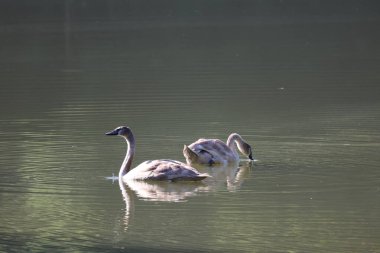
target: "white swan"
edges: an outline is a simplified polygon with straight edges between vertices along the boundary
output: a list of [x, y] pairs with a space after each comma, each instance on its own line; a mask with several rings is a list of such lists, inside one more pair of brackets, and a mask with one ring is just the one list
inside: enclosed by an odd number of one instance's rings
[[201, 139], [187, 146], [185, 144], [183, 152], [188, 164], [207, 164], [211, 165], [216, 164], [225, 164], [234, 162], [239, 161], [239, 156], [236, 150], [236, 146], [242, 154], [246, 155], [250, 160], [253, 160], [252, 151], [251, 147], [240, 135], [236, 133], [232, 133], [228, 138], [226, 144], [218, 139]]
[[185, 164], [178, 161], [172, 160], [156, 160], [146, 161], [142, 163], [135, 168], [131, 169], [132, 160], [135, 152], [135, 140], [133, 135], [131, 129], [125, 126], [121, 126], [105, 134], [107, 135], [118, 135], [122, 137], [127, 141], [128, 147], [126, 155], [119, 172], [119, 178], [121, 178], [125, 181], [132, 180], [168, 180], [172, 181], [183, 180], [197, 181], [202, 180], [210, 176], [207, 174], [201, 174], [195, 169]]

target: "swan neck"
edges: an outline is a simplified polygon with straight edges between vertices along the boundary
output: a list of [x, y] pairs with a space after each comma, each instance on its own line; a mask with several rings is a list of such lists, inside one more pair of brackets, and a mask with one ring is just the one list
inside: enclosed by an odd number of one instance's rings
[[244, 141], [240, 135], [236, 133], [234, 133], [230, 135], [227, 140], [227, 143], [226, 143], [229, 148], [234, 151], [238, 151], [237, 150], [238, 147], [240, 151], [242, 146], [244, 142]]
[[238, 141], [239, 137], [240, 136], [236, 134], [232, 134], [228, 137], [227, 142], [228, 143], [226, 143], [229, 148], [234, 151], [236, 151], [236, 141]]
[[134, 137], [131, 132], [128, 136], [122, 136], [124, 137], [126, 141], [128, 146], [125, 158], [120, 169], [119, 174], [119, 178], [123, 177], [124, 175], [128, 173], [131, 169], [132, 162], [135, 150], [135, 142]]

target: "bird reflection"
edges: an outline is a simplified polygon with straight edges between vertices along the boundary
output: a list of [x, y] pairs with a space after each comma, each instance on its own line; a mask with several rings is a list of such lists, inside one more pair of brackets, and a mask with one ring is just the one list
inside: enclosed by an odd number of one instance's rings
[[195, 166], [199, 171], [206, 172], [211, 175], [211, 178], [209, 179], [207, 188], [203, 190], [211, 191], [220, 189], [226, 187], [228, 191], [235, 191], [241, 188], [244, 181], [248, 176], [251, 171], [253, 166], [253, 162], [249, 160], [232, 163], [225, 165], [215, 165], [211, 166], [201, 165]]
[[227, 188], [230, 191], [235, 191], [241, 188], [244, 181], [244, 179], [248, 178], [248, 176], [251, 171], [253, 166], [253, 162], [251, 161], [247, 161], [249, 162], [241, 162], [239, 166], [236, 166], [232, 168], [226, 170], [230, 173], [226, 176]]
[[203, 183], [199, 182], [181, 182], [151, 181], [143, 181], [133, 180], [123, 181], [121, 177], [118, 180], [120, 189], [122, 194], [123, 200], [125, 202], [124, 229], [127, 230], [132, 216], [133, 216], [134, 204], [133, 200], [134, 198], [133, 194], [137, 195], [138, 198], [145, 201], [154, 201], [177, 202], [184, 202], [188, 197], [195, 196], [197, 192], [206, 191], [207, 185]]
[[127, 230], [129, 226], [130, 221], [133, 214], [134, 207], [133, 198], [132, 193], [131, 195], [131, 191], [128, 187], [127, 188], [123, 182], [122, 178], [119, 178], [118, 181], [120, 189], [122, 194], [123, 200], [124, 201], [126, 206], [125, 208], [125, 212], [123, 220], [124, 226], [124, 230]]
[[[182, 202], [186, 201], [189, 197], [193, 197], [202, 192], [218, 191], [216, 190], [227, 188], [227, 190], [232, 192], [240, 189], [244, 181], [248, 176], [253, 165], [252, 162], [244, 161], [222, 166], [198, 166], [197, 169], [209, 173], [212, 177], [200, 182], [181, 182], [159, 181], [147, 181], [131, 180], [123, 181], [122, 178], [117, 178], [123, 199], [125, 203], [125, 211], [123, 220], [125, 232], [128, 228], [134, 212], [134, 198], [136, 197], [141, 200], [146, 201]], [[114, 181], [117, 177], [113, 176], [106, 178]]]
[[199, 192], [207, 188], [206, 184], [199, 182], [180, 182], [158, 181], [143, 181], [132, 180], [125, 182], [131, 190], [133, 190], [140, 199], [150, 201], [158, 201], [175, 202], [186, 201], [187, 197], [195, 196]]

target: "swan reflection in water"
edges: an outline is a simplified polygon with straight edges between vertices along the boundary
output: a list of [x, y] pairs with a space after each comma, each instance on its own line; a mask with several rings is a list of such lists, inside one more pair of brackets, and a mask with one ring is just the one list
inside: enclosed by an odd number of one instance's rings
[[126, 182], [127, 186], [133, 191], [134, 191], [139, 198], [146, 201], [154, 201], [177, 202], [182, 202], [186, 201], [188, 197], [194, 196], [199, 192], [205, 191], [207, 189], [207, 185], [205, 183], [197, 182], [187, 182], [175, 183], [168, 181], [140, 181], [132, 180]]
[[236, 161], [236, 162], [223, 165], [215, 165], [211, 166], [203, 165], [192, 165], [200, 171], [208, 173], [211, 177], [207, 181], [207, 188], [203, 189], [203, 191], [216, 191], [227, 188], [228, 191], [235, 191], [241, 188], [244, 181], [248, 177], [252, 170], [253, 164], [252, 160], [248, 159], [240, 160], [240, 162]]
[[200, 182], [183, 182], [159, 181], [141, 181], [133, 180], [123, 181], [123, 179], [113, 176], [105, 178], [113, 181], [117, 178], [121, 190], [122, 198], [125, 203], [125, 211], [122, 218], [118, 220], [123, 222], [123, 230], [127, 232], [134, 213], [134, 200], [136, 197], [140, 200], [147, 201], [180, 202], [185, 202], [188, 197], [196, 196], [197, 192], [207, 191], [207, 185]]
[[125, 209], [123, 221], [124, 225], [124, 232], [128, 229], [133, 216], [134, 208], [134, 200], [137, 196], [138, 200], [147, 201], [182, 202], [186, 202], [188, 198], [196, 196], [203, 193], [217, 191], [227, 189], [228, 191], [233, 192], [241, 188], [244, 181], [250, 174], [253, 164], [251, 161], [243, 161], [245, 160], [236, 163], [222, 166], [197, 166], [198, 170], [207, 173], [213, 176], [203, 181], [178, 182], [166, 181], [152, 181], [124, 180], [115, 176], [107, 177], [107, 179], [118, 180], [123, 200], [125, 203]]
[[248, 161], [241, 162], [237, 162], [232, 164], [217, 166], [208, 166], [198, 165], [196, 168], [213, 176], [203, 181], [176, 182], [166, 181], [156, 181], [126, 180], [118, 179], [120, 189], [127, 206], [130, 201], [132, 192], [140, 199], [146, 201], [182, 202], [187, 200], [187, 198], [195, 196], [200, 193], [218, 190], [226, 187], [228, 191], [234, 191], [240, 189], [245, 178], [247, 178], [252, 168], [252, 162]]

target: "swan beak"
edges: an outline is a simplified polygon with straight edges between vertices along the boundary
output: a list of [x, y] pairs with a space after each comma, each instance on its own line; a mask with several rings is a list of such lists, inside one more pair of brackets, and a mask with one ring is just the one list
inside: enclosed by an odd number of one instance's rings
[[112, 130], [112, 131], [105, 133], [107, 135], [118, 135], [118, 130]]
[[254, 160], [252, 154], [249, 154], [249, 158], [250, 160]]

